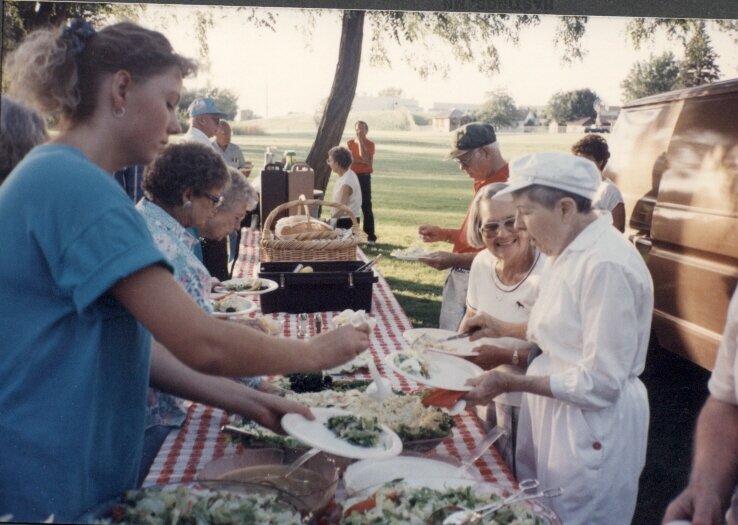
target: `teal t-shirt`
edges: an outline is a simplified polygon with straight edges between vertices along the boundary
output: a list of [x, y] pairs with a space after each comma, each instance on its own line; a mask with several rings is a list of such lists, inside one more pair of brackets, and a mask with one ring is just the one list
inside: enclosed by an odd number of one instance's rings
[[95, 505], [113, 498], [136, 484], [144, 433], [144, 420], [150, 361], [150, 334], [108, 292], [116, 282], [150, 265], [168, 263], [155, 246], [143, 219], [114, 178], [88, 161], [81, 151], [68, 146], [50, 144], [37, 147], [16, 167], [0, 188], [0, 237], [4, 245], [0, 252], [0, 515], [10, 513], [16, 521], [40, 521], [54, 513], [56, 522], [72, 521]]

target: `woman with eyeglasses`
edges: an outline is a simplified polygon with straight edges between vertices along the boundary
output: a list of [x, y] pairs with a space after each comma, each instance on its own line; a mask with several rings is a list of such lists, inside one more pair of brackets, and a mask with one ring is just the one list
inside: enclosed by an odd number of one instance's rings
[[[493, 197], [508, 186], [503, 183], [494, 183], [479, 189], [471, 206], [467, 234], [468, 243], [475, 248], [485, 248], [473, 260], [470, 271], [466, 314], [458, 330], [467, 331], [467, 320], [476, 316], [487, 321], [486, 326], [497, 326], [496, 338], [488, 337], [477, 340], [479, 355], [468, 359], [486, 370], [495, 369], [515, 374], [524, 374], [530, 343], [525, 340], [525, 329], [530, 311], [536, 296], [539, 278], [545, 259], [532, 243], [527, 233], [515, 228], [515, 209], [512, 201], [492, 201]], [[515, 392], [500, 395], [488, 406], [480, 407], [480, 417], [491, 425], [497, 424], [507, 433], [494, 444], [511, 469], [515, 472], [515, 448], [517, 437], [517, 423], [522, 394]]]
[[212, 313], [213, 308], [210, 302], [211, 277], [207, 269], [193, 252], [193, 246], [199, 241], [186, 228], [203, 229], [209, 220], [215, 216], [223, 200], [223, 196], [230, 179], [227, 168], [221, 157], [209, 146], [194, 142], [185, 142], [167, 146], [153, 162], [146, 167], [142, 186], [146, 197], [135, 206], [143, 216], [156, 244], [174, 268], [174, 277], [205, 312]]
[[[164, 35], [125, 21], [97, 31], [87, 22], [77, 18], [67, 26], [37, 30], [16, 48], [4, 65], [10, 95], [45, 114], [59, 117], [60, 132], [48, 143], [35, 147], [13, 170], [0, 188], [0, 236], [11, 249], [0, 250], [0, 413], [0, 514], [20, 522], [39, 522], [54, 514], [54, 521], [75, 522], [82, 513], [136, 486], [143, 447], [147, 388], [149, 384], [177, 395], [254, 417], [279, 432], [280, 416], [289, 411], [311, 415], [302, 405], [259, 393], [226, 378], [250, 375], [315, 371], [347, 362], [369, 346], [368, 326], [344, 326], [307, 341], [273, 337], [236, 323], [222, 322], [206, 314], [172, 277], [172, 267], [153, 240], [145, 222], [112, 174], [124, 166], [150, 163], [180, 129], [176, 116], [184, 77], [196, 71], [194, 62], [175, 53]], [[207, 215], [215, 208], [226, 175], [224, 166], [211, 184], [165, 204]], [[152, 336], [164, 346], [152, 345]]]

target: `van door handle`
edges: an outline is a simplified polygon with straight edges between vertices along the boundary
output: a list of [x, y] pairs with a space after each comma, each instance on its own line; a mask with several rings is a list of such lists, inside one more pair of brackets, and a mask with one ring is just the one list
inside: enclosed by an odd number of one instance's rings
[[647, 249], [651, 249], [652, 247], [652, 242], [650, 238], [651, 237], [636, 236], [632, 236], [631, 239], [634, 244], [639, 245], [640, 245], [647, 248]]

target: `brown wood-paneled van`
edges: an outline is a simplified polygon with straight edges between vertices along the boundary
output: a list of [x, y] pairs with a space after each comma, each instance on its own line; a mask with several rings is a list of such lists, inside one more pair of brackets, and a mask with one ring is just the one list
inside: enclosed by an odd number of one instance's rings
[[673, 351], [708, 369], [713, 367], [730, 299], [738, 281], [738, 78], [700, 87], [680, 90], [635, 100], [623, 107], [608, 142], [612, 154], [604, 174], [613, 179], [622, 192], [625, 200], [628, 234], [646, 260], [654, 281], [655, 295], [653, 328], [660, 345]]

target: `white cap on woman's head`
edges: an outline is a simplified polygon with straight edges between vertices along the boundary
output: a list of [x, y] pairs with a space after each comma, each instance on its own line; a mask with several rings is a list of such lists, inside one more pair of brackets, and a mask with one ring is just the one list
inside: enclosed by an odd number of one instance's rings
[[601, 182], [601, 175], [596, 165], [590, 160], [570, 154], [554, 152], [544, 152], [526, 155], [515, 159], [509, 163], [509, 172], [508, 187], [496, 194], [495, 198], [506, 195], [533, 185], [541, 185], [566, 191], [592, 200], [596, 193]]

